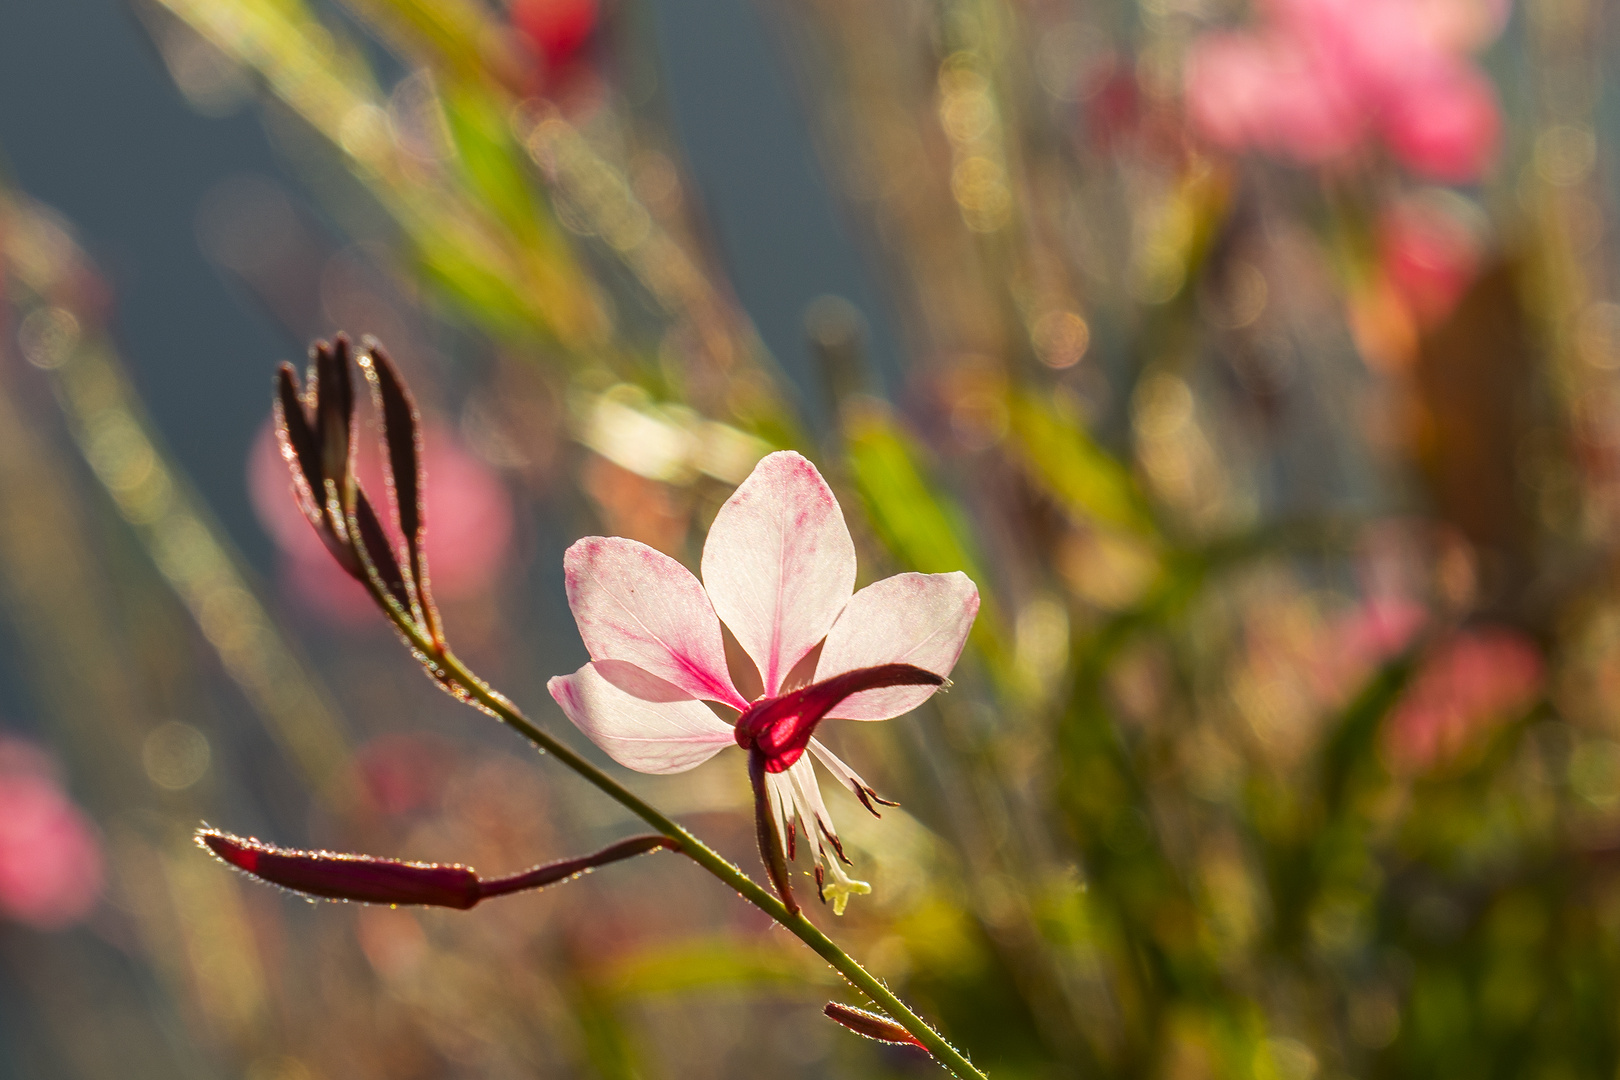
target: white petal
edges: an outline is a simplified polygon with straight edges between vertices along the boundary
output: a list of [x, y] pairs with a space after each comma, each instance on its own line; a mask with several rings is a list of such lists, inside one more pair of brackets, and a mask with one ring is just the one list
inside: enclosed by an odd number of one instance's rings
[[819, 790], [819, 784], [809, 757], [803, 756], [785, 772], [792, 782], [795, 807], [807, 839], [813, 844], [817, 853], [817, 861], [822, 861], [827, 843], [831, 842], [837, 855], [842, 856], [841, 845]]
[[722, 507], [711, 528], [702, 557], [703, 580], [716, 612], [760, 669], [767, 695], [776, 695], [787, 673], [825, 636], [852, 595], [855, 576], [855, 549], [837, 500], [813, 464], [792, 451], [768, 454]]
[[820, 863], [830, 858], [825, 854], [828, 841], [841, 854], [837, 835], [821, 795], [811, 759], [802, 755], [796, 763], [781, 773], [766, 773], [766, 784], [773, 810], [776, 814], [780, 833], [784, 840], [784, 854], [791, 858], [789, 838], [795, 822], [809, 844], [813, 862]]
[[[943, 574], [904, 573], [873, 583], [854, 595], [828, 634], [815, 675], [817, 682], [848, 671], [890, 663], [906, 663], [947, 677], [961, 654], [980, 604], [977, 586], [962, 572]], [[851, 696], [827, 714], [833, 719], [880, 720], [898, 716], [918, 706], [939, 688], [930, 686], [872, 689]]]
[[793, 785], [788, 773], [767, 773], [765, 778], [768, 800], [777, 829], [777, 835], [784, 858], [790, 861], [794, 858], [796, 846], [794, 838]]
[[619, 764], [638, 771], [663, 774], [690, 770], [734, 742], [734, 730], [704, 705], [670, 684], [624, 661], [589, 662], [572, 675], [553, 677], [547, 688], [572, 722]]
[[[831, 904], [835, 915], [843, 915], [849, 896], [869, 894], [872, 890], [868, 883], [851, 878], [842, 865], [847, 861], [821, 795], [810, 757], [806, 754], [782, 774], [767, 774], [766, 782], [771, 804], [783, 836], [788, 836], [795, 819], [805, 835], [810, 849], [818, 891], [823, 900]], [[847, 772], [848, 768], [813, 741], [812, 746]]]
[[587, 537], [570, 546], [564, 559], [568, 601], [591, 659], [626, 661], [696, 697], [718, 701], [742, 710], [748, 704], [733, 687], [726, 663], [720, 623], [701, 584], [682, 564], [643, 543], [616, 537]]

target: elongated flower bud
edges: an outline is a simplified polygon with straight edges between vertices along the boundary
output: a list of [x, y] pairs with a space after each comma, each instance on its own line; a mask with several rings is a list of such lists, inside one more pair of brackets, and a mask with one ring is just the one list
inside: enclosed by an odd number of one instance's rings
[[482, 880], [471, 867], [399, 861], [363, 855], [288, 850], [211, 829], [201, 829], [197, 835], [198, 843], [227, 863], [262, 880], [302, 893], [327, 899], [396, 905], [421, 905], [468, 909], [487, 898], [540, 888], [587, 873], [598, 866], [661, 849], [678, 849], [676, 842], [665, 836], [642, 836], [622, 841], [591, 855], [548, 864], [504, 878]]
[[911, 1045], [926, 1048], [906, 1029], [892, 1020], [879, 1014], [830, 1001], [824, 1008], [825, 1015], [852, 1031], [865, 1037], [886, 1043]]
[[359, 855], [289, 850], [213, 830], [201, 830], [197, 841], [224, 861], [260, 879], [302, 893], [330, 899], [386, 904], [428, 905], [465, 909], [473, 907], [482, 898], [480, 880], [473, 870], [464, 866], [415, 863]]

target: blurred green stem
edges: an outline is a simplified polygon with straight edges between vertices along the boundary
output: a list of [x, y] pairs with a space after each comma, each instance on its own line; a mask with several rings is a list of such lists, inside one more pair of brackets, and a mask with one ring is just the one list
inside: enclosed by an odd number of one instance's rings
[[888, 988], [808, 920], [801, 911], [790, 912], [780, 900], [689, 831], [632, 793], [600, 768], [534, 724], [510, 701], [473, 674], [446, 646], [437, 645], [393, 598], [362, 549], [369, 590], [433, 675], [455, 697], [488, 713], [550, 754], [661, 833], [678, 843], [683, 853], [794, 934], [919, 1040], [940, 1065], [962, 1080], [987, 1080], [987, 1076], [899, 999]]

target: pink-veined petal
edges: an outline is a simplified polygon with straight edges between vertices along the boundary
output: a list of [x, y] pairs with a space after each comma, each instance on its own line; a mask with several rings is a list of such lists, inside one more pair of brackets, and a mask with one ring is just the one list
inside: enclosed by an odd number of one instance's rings
[[[871, 584], [854, 595], [829, 633], [818, 664], [817, 682], [856, 669], [891, 663], [906, 663], [946, 677], [958, 660], [979, 607], [978, 588], [964, 573], [942, 574], [903, 573]], [[864, 691], [850, 696], [826, 714], [830, 718], [865, 720], [891, 719], [918, 706], [939, 688], [931, 686], [902, 686]]]
[[690, 697], [711, 699], [744, 710], [748, 704], [733, 686], [726, 663], [720, 623], [700, 582], [679, 562], [640, 542], [616, 537], [587, 537], [571, 545], [564, 557], [567, 597], [583, 640], [593, 660], [624, 660], [686, 692]]
[[641, 772], [665, 774], [690, 770], [734, 742], [733, 730], [702, 703], [674, 686], [624, 661], [589, 662], [572, 675], [553, 677], [547, 688], [572, 722], [619, 764]]
[[701, 565], [704, 583], [716, 612], [759, 668], [767, 695], [777, 695], [784, 677], [826, 634], [853, 593], [856, 563], [854, 545], [836, 498], [812, 463], [796, 453], [784, 451], [766, 456], [718, 512], [706, 542]]

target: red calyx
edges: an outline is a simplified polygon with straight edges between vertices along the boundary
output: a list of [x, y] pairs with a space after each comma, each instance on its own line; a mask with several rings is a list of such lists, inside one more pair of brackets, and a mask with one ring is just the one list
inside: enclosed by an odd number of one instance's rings
[[782, 695], [756, 702], [737, 721], [735, 738], [740, 747], [762, 754], [767, 772], [778, 773], [788, 770], [802, 756], [817, 726], [833, 708], [852, 695], [866, 690], [911, 685], [944, 685], [945, 677], [909, 664], [891, 663], [847, 672]]

